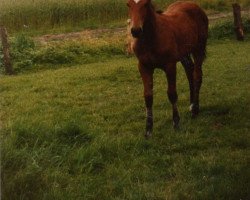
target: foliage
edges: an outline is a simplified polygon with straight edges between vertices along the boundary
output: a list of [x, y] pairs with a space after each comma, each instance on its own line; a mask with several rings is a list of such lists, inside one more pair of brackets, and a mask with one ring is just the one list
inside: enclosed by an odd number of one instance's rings
[[[136, 65], [136, 59], [127, 57], [111, 58], [105, 62], [86, 64], [72, 67], [14, 76], [14, 77], [3, 76], [0, 80], [1, 110], [1, 163], [2, 199], [9, 199], [101, 199], [105, 200], [122, 199], [138, 200], [143, 199], [202, 199], [206, 200], [219, 199], [246, 199], [250, 196], [249, 189], [249, 112], [249, 77], [250, 49], [249, 39], [243, 42], [228, 40], [217, 41], [209, 40], [207, 60], [204, 65], [203, 82], [201, 93], [201, 112], [197, 119], [191, 119], [188, 109], [189, 97], [188, 83], [183, 68], [178, 66], [177, 82], [179, 98], [178, 102], [181, 118], [181, 125], [178, 131], [173, 130], [171, 120], [172, 111], [166, 96], [166, 77], [162, 71], [156, 69], [154, 80], [154, 130], [153, 137], [149, 140], [145, 140], [143, 136], [145, 121], [142, 83]], [[72, 52], [82, 53], [75, 45], [66, 47]]]
[[[225, 20], [217, 22], [211, 26], [209, 30], [209, 34], [210, 38], [216, 39], [231, 38], [235, 35], [234, 28], [233, 19]], [[250, 19], [244, 18], [242, 19], [243, 23], [244, 31], [245, 35], [249, 34], [250, 32]]]
[[31, 68], [34, 63], [33, 62], [35, 45], [34, 41], [30, 38], [21, 33], [22, 34], [19, 34], [12, 40], [10, 45], [11, 47], [11, 55], [12, 61], [14, 65], [14, 70], [17, 72]]
[[[16, 73], [31, 71], [35, 71], [39, 69], [56, 68], [66, 65], [79, 64], [87, 63], [100, 62], [105, 60], [114, 56], [119, 56], [125, 54], [123, 41], [119, 38], [111, 38], [108, 36], [94, 40], [88, 41], [80, 40], [76, 41], [52, 42], [42, 45], [38, 42], [35, 43], [33, 39], [21, 33], [19, 34], [11, 40], [11, 55], [12, 61], [14, 65], [14, 69]], [[3, 57], [2, 49], [0, 52], [0, 57]], [[0, 66], [3, 67], [3, 63], [0, 63]]]
[[20, 52], [24, 51], [28, 49], [34, 49], [35, 45], [34, 41], [30, 38], [25, 36], [25, 35], [21, 33], [22, 34], [17, 35], [17, 38], [16, 36], [12, 44], [13, 48], [14, 48], [18, 51]]

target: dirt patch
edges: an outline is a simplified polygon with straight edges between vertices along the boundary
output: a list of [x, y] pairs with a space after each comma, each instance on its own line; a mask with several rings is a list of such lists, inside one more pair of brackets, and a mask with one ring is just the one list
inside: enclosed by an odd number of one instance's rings
[[38, 37], [35, 38], [35, 40], [40, 42], [42, 43], [46, 43], [52, 41], [57, 41], [76, 40], [82, 39], [86, 40], [90, 39], [101, 38], [105, 36], [111, 36], [123, 34], [124, 36], [126, 33], [126, 28], [122, 27], [124, 28], [106, 29], [94, 29], [96, 30], [87, 29], [79, 32], [75, 32], [62, 34], [51, 34], [45, 35]]
[[[229, 13], [219, 13], [208, 15], [208, 16], [210, 23], [214, 23], [213, 22], [220, 19], [233, 17], [233, 13], [231, 12], [227, 12]], [[242, 10], [241, 15], [242, 13], [242, 16], [250, 17], [250, 9], [245, 9], [247, 10]]]
[[[37, 41], [43, 43], [47, 43], [51, 41], [58, 41], [77, 40], [82, 39], [86, 40], [93, 39], [97, 39], [106, 36], [122, 35], [126, 36], [126, 27], [120, 27], [122, 28], [108, 29], [94, 29], [96, 30], [87, 29], [79, 32], [75, 32], [62, 34], [49, 34], [34, 38]], [[214, 23], [218, 20], [225, 18], [229, 18], [233, 17], [233, 13], [232, 12], [228, 12], [226, 13], [220, 13], [212, 14], [208, 15], [208, 16], [210, 23]], [[250, 9], [247, 9], [242, 11], [242, 16], [250, 17]]]

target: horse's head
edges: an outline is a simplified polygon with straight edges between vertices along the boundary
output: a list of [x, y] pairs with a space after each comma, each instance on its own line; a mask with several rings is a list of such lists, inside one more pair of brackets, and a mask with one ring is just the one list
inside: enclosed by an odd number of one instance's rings
[[127, 4], [129, 8], [129, 13], [131, 20], [131, 33], [133, 37], [137, 38], [141, 36], [143, 32], [143, 27], [145, 20], [147, 16], [148, 11], [152, 5], [151, 2], [151, 0], [128, 0]]

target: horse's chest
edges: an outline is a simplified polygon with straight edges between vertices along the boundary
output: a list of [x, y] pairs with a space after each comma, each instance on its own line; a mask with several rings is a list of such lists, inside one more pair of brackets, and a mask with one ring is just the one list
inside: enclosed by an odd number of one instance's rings
[[166, 53], [162, 53], [151, 51], [143, 51], [141, 52], [136, 54], [139, 61], [141, 63], [145, 65], [149, 65], [153, 67], [162, 67], [166, 63], [168, 58], [168, 54], [165, 52]]
[[163, 67], [167, 64], [169, 60], [174, 58], [174, 55], [172, 55], [173, 52], [169, 50], [168, 46], [166, 45], [160, 44], [162, 45], [155, 45], [158, 44], [158, 43], [150, 45], [144, 45], [139, 43], [135, 43], [134, 47], [134, 51], [140, 63], [144, 65], [149, 65], [153, 67]]
[[154, 55], [150, 52], [148, 51], [144, 51], [146, 52], [141, 51], [141, 52], [136, 53], [136, 55], [140, 62], [145, 63], [154, 63], [152, 62], [156, 61], [156, 59]]

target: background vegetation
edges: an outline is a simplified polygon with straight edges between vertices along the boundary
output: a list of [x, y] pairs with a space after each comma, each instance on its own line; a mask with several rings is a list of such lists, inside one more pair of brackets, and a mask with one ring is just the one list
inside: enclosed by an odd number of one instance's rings
[[[126, 36], [126, 32], [122, 31], [121, 34], [103, 33], [101, 37], [95, 37], [89, 40], [85, 40], [85, 38], [79, 38], [75, 40], [70, 40], [58, 41], [54, 40], [44, 43], [37, 39], [26, 35], [23, 32], [17, 33], [11, 39], [11, 55], [15, 73], [20, 73], [35, 72], [46, 69], [55, 69], [78, 64], [85, 64], [104, 61], [114, 57], [118, 58], [126, 55], [126, 43], [124, 39]], [[215, 22], [210, 26], [209, 33], [209, 40], [218, 40], [233, 39], [234, 37], [233, 19], [232, 18]], [[245, 34], [250, 32], [250, 19], [244, 17], [243, 22]], [[1, 51], [1, 44], [0, 46], [0, 59], [4, 55]], [[0, 64], [1, 69], [3, 69], [2, 58]], [[0, 71], [3, 75], [3, 70]]]
[[[32, 38], [20, 33], [13, 38], [11, 42], [11, 55], [15, 73], [33, 72], [46, 69], [55, 69], [71, 65], [78, 64], [82, 64], [91, 63], [99, 61], [104, 61], [110, 58], [114, 57], [125, 56], [125, 42], [121, 38], [121, 36], [117, 37], [108, 37], [92, 39], [91, 41], [87, 41], [83, 39], [75, 41], [70, 40], [62, 42], [54, 41], [49, 42], [45, 44], [40, 44], [42, 42], [36, 41]], [[1, 51], [0, 52], [0, 57], [4, 57]], [[0, 66], [4, 65], [3, 64], [1, 59]]]
[[[125, 19], [127, 19], [127, 8], [125, 5], [125, 0], [59, 0], [0, 0], [0, 18], [3, 24], [7, 27], [9, 31], [32, 30], [36, 29], [36, 31], [44, 31], [49, 29], [72, 30], [72, 27], [76, 28], [96, 28], [102, 26], [115, 26], [123, 24]], [[208, 10], [219, 11], [231, 9], [232, 2], [236, 2], [236, 0], [196, 0], [203, 8]], [[163, 9], [170, 3], [174, 2], [174, 0], [153, 0], [159, 9]], [[243, 7], [250, 6], [250, 2], [247, 0], [237, 0]]]

